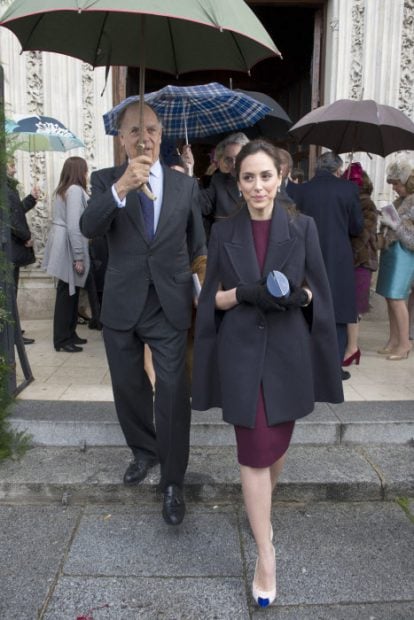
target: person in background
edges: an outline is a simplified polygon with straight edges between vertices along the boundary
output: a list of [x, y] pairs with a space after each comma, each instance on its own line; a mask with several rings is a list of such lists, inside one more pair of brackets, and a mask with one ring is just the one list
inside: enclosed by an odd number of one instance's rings
[[278, 149], [282, 163], [282, 182], [280, 187], [279, 192], [285, 200], [291, 199], [290, 200], [294, 201], [294, 198], [297, 184], [293, 181], [291, 177], [291, 173], [293, 168], [293, 160], [291, 154], [287, 150], [278, 147]]
[[[213, 225], [208, 254], [206, 278], [199, 298], [194, 351], [192, 409], [203, 411], [216, 406], [222, 407], [224, 421], [234, 425], [244, 502], [258, 553], [252, 588], [253, 597], [260, 607], [270, 606], [276, 597], [276, 562], [271, 519], [272, 495], [283, 466], [296, 419], [306, 416], [313, 410], [315, 401], [342, 402], [343, 398], [332, 301], [315, 224], [312, 219], [297, 212], [291, 202], [280, 197], [282, 163], [278, 149], [264, 140], [254, 140], [243, 147], [236, 159], [237, 182], [245, 203], [238, 213]], [[273, 297], [263, 282], [269, 272], [282, 269], [289, 281], [290, 293], [283, 297]]]
[[[343, 161], [340, 157], [331, 152], [325, 152], [318, 158], [315, 176], [306, 183], [295, 185], [295, 203], [300, 211], [314, 218], [319, 234], [319, 238], [332, 295], [335, 313], [339, 354], [341, 364], [344, 358], [347, 340], [347, 324], [357, 322], [356, 292], [351, 237], [359, 235], [363, 229], [363, 219], [358, 188], [353, 182], [341, 178]], [[342, 370], [343, 381], [350, 378], [350, 372]]]
[[408, 300], [409, 323], [409, 338], [410, 340], [414, 340], [414, 283], [413, 283], [410, 294]]
[[[196, 180], [161, 164], [159, 157], [162, 135], [162, 123], [152, 108], [145, 104], [143, 112], [143, 132], [144, 154], [136, 155], [140, 133], [140, 117], [139, 104], [133, 103], [125, 107], [118, 119], [119, 137], [128, 159], [123, 165], [93, 172], [91, 179], [92, 195], [80, 223], [83, 234], [89, 238], [105, 235], [108, 243], [108, 258], [101, 315], [104, 340], [112, 382], [116, 410], [121, 427], [133, 458], [124, 475], [125, 485], [137, 485], [147, 476], [151, 468], [160, 463], [160, 489], [163, 495], [162, 517], [168, 525], [180, 525], [185, 515], [184, 480], [188, 462], [191, 412], [186, 364], [187, 336], [191, 321], [193, 290], [192, 272], [202, 267], [206, 255], [205, 238], [199, 202], [199, 188]], [[144, 344], [151, 349], [155, 373], [155, 395], [144, 366]], [[143, 183], [149, 183], [155, 196], [154, 201], [141, 190]]]
[[358, 186], [364, 223], [362, 232], [357, 236], [351, 238], [354, 262], [356, 290], [356, 298], [358, 318], [358, 322], [347, 324], [347, 344], [342, 365], [345, 368], [353, 363], [359, 365], [361, 354], [358, 340], [361, 315], [369, 312], [369, 301], [372, 273], [378, 269], [377, 242], [377, 230], [378, 214], [376, 206], [371, 197], [373, 186], [369, 177], [359, 162], [354, 162], [343, 172], [343, 178], [352, 181]]
[[[14, 157], [10, 157], [7, 162], [6, 170], [7, 174], [7, 198], [10, 215], [11, 237], [11, 259], [13, 266], [13, 272], [14, 284], [16, 299], [18, 294], [20, 267], [29, 265], [35, 263], [35, 257], [33, 247], [33, 242], [25, 214], [35, 206], [40, 196], [40, 190], [36, 185], [32, 188], [31, 193], [21, 200], [17, 188], [19, 182], [15, 179], [16, 169], [16, 163]], [[23, 336], [23, 343], [27, 345], [35, 342], [34, 339]]]
[[384, 347], [377, 352], [386, 356], [387, 361], [398, 361], [407, 359], [411, 349], [411, 343], [409, 339], [409, 314], [407, 304], [414, 278], [414, 169], [408, 161], [400, 160], [389, 165], [387, 171], [387, 182], [391, 184], [398, 197], [393, 203], [398, 215], [396, 220], [383, 211], [381, 215], [381, 226], [380, 231], [384, 237], [385, 245], [381, 252], [379, 270], [377, 281], [376, 292], [386, 298], [389, 321], [389, 337]]
[[303, 183], [305, 179], [304, 171], [300, 168], [293, 168], [290, 175], [290, 179], [292, 183], [299, 184]]
[[89, 271], [90, 260], [89, 256], [88, 239], [82, 235], [79, 225], [80, 218], [87, 205], [88, 195], [86, 191], [88, 170], [87, 163], [83, 158], [75, 156], [67, 158], [64, 163], [54, 196], [52, 225], [46, 245], [42, 267], [46, 270], [48, 274], [58, 279], [53, 324], [53, 339], [55, 350], [59, 352], [76, 353], [83, 350], [78, 344], [85, 344], [87, 340], [79, 337], [76, 330], [78, 311], [79, 290], [84, 287]]
[[243, 145], [250, 141], [244, 133], [239, 132], [230, 135], [218, 144], [215, 152], [215, 156], [219, 170], [213, 174], [210, 183], [208, 187], [200, 190], [200, 201], [203, 218], [207, 235], [208, 236], [212, 223], [219, 219], [225, 218], [235, 213], [240, 207], [240, 195], [235, 177], [235, 160]]

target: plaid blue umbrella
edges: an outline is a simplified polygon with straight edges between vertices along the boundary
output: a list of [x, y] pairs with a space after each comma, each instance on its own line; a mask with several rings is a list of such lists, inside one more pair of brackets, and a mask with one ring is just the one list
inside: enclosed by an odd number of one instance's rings
[[[181, 87], [168, 85], [158, 91], [150, 93], [144, 95], [145, 101], [156, 111], [162, 122], [164, 135], [171, 138], [182, 138], [189, 139], [202, 137], [217, 133], [229, 132], [251, 126], [271, 112], [271, 108], [243, 93], [229, 89], [218, 83], [211, 83], [204, 85]], [[138, 95], [127, 98], [103, 116], [106, 135], [118, 135], [118, 119], [123, 110], [131, 103], [139, 101]]]
[[84, 143], [79, 139], [59, 121], [53, 117], [32, 115], [16, 115], [11, 119], [6, 119], [5, 126], [6, 134], [15, 138], [16, 142], [16, 149], [32, 152], [41, 151], [67, 151], [74, 148], [85, 147]]

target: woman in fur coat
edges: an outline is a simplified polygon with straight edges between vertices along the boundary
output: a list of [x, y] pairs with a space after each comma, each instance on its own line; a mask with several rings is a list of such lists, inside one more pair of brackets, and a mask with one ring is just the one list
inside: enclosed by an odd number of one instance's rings
[[389, 338], [384, 347], [378, 351], [390, 361], [399, 361], [407, 358], [411, 350], [411, 344], [409, 338], [409, 317], [407, 305], [407, 301], [414, 278], [414, 170], [408, 161], [402, 160], [390, 164], [387, 171], [387, 182], [391, 184], [398, 197], [393, 203], [398, 213], [398, 217], [393, 218], [383, 210], [381, 217], [382, 226], [380, 231], [383, 235], [385, 246], [381, 253], [376, 292], [386, 298], [389, 320]]

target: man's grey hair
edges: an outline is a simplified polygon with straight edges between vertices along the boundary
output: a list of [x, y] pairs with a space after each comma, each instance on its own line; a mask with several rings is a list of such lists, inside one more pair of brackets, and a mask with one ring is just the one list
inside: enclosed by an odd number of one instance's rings
[[[119, 134], [121, 128], [124, 117], [126, 112], [130, 107], [139, 105], [139, 101], [132, 101], [125, 106], [119, 114], [116, 120], [116, 124], [118, 132]], [[144, 107], [151, 109], [155, 115], [162, 129], [162, 121], [158, 114], [150, 104], [144, 103]]]
[[224, 151], [227, 146], [235, 144], [242, 147], [250, 141], [248, 137], [242, 132], [238, 132], [232, 134], [228, 136], [220, 142], [217, 145], [215, 149], [215, 157], [218, 161], [223, 155]]
[[319, 156], [317, 161], [316, 170], [325, 170], [333, 174], [339, 169], [343, 166], [343, 161], [341, 157], [332, 152], [326, 152]]

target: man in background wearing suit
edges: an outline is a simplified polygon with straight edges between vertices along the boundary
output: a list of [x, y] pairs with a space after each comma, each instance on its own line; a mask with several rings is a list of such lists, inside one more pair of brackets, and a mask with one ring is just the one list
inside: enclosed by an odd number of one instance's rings
[[[297, 185], [294, 198], [297, 208], [304, 213], [314, 218], [318, 230], [320, 243], [332, 295], [335, 315], [338, 345], [341, 365], [343, 360], [347, 341], [347, 324], [357, 322], [356, 294], [352, 247], [350, 237], [359, 235], [363, 227], [363, 217], [357, 184], [341, 178], [342, 158], [331, 152], [325, 152], [318, 159], [315, 175], [309, 182]], [[342, 380], [350, 378], [350, 373], [342, 369]]]
[[[137, 156], [140, 122], [138, 104], [134, 103], [125, 108], [118, 119], [119, 136], [129, 161], [122, 166], [96, 171], [91, 176], [91, 199], [81, 219], [81, 232], [88, 238], [105, 235], [108, 242], [108, 259], [102, 304], [101, 319], [117, 414], [128, 445], [134, 456], [124, 475], [124, 484], [131, 485], [141, 482], [151, 468], [159, 462], [161, 470], [160, 488], [163, 493], [163, 519], [170, 525], [180, 524], [184, 516], [183, 481], [188, 462], [190, 422], [191, 413], [185, 363], [187, 332], [190, 326], [192, 306], [192, 269], [196, 270], [206, 253], [204, 231], [198, 199], [198, 186], [195, 180], [161, 164], [159, 160], [162, 126], [154, 111], [148, 106], [144, 107], [143, 155]], [[144, 343], [151, 348], [156, 375], [155, 396], [144, 368]], [[156, 198], [152, 202], [139, 190], [144, 182], [149, 184]]]

